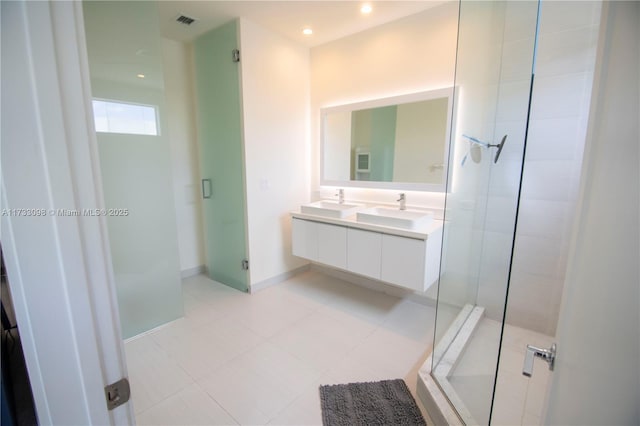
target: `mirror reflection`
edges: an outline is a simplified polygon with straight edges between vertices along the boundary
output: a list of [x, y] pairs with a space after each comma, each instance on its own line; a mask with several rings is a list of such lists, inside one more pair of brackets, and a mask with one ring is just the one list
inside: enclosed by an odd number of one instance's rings
[[367, 186], [367, 182], [387, 182], [437, 186], [443, 186], [446, 174], [446, 156], [448, 152], [448, 138], [452, 90], [451, 88], [322, 109], [323, 181], [327, 184], [342, 184], [349, 183], [353, 186]]

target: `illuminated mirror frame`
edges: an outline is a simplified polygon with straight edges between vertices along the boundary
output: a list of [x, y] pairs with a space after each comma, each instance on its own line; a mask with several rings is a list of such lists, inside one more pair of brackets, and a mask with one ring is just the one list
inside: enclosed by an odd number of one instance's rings
[[[426, 91], [348, 104], [328, 107], [320, 109], [320, 186], [328, 186], [362, 188], [390, 189], [416, 191], [445, 192], [446, 186], [446, 178], [448, 171], [448, 163], [454, 89], [451, 86], [446, 88]], [[328, 114], [410, 103], [429, 100], [439, 98], [448, 98], [446, 132], [444, 144], [443, 173], [443, 182], [438, 184], [398, 182], [343, 180], [331, 180], [325, 178], [325, 118]]]

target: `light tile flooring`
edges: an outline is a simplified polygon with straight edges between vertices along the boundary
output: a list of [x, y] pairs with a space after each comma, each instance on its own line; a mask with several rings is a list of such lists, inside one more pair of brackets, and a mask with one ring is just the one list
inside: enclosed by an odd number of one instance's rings
[[[550, 376], [547, 364], [540, 360], [535, 360], [533, 374], [530, 379], [522, 375], [522, 370], [527, 343], [544, 348], [550, 347], [554, 340], [553, 337], [506, 324], [505, 329], [504, 342], [501, 354], [492, 420], [492, 425], [540, 425]], [[495, 370], [500, 332], [500, 323], [483, 317], [449, 380], [465, 403], [475, 419], [482, 423], [486, 423], [491, 405], [491, 390], [493, 386], [493, 374]]]
[[126, 352], [136, 420], [140, 425], [199, 424], [249, 424], [308, 425], [321, 424], [318, 385], [403, 378], [415, 396], [417, 371], [432, 349], [435, 309], [406, 299], [401, 299], [357, 286], [312, 270], [252, 295], [244, 294], [200, 276], [183, 280], [185, 317], [151, 333], [126, 343]]

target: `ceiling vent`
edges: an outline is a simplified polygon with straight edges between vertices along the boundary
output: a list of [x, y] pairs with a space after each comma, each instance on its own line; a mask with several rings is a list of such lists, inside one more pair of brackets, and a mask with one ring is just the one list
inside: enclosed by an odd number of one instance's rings
[[176, 22], [189, 26], [195, 23], [197, 19], [181, 14], [176, 17]]

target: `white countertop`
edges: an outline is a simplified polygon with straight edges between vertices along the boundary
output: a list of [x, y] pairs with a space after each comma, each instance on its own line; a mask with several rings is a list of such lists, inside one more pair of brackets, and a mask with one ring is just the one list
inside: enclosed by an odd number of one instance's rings
[[428, 225], [416, 230], [412, 230], [373, 224], [358, 222], [355, 215], [344, 218], [333, 218], [298, 212], [291, 212], [291, 217], [301, 219], [337, 225], [387, 234], [394, 235], [423, 240], [427, 240], [430, 234], [440, 233], [443, 226], [443, 221], [435, 219]]

